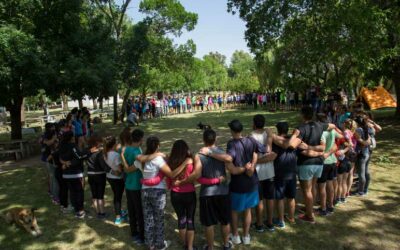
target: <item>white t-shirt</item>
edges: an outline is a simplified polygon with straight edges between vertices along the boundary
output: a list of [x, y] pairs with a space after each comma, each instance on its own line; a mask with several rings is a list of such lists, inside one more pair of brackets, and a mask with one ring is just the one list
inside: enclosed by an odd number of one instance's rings
[[[269, 162], [260, 164], [256, 164], [256, 169], [258, 177], [260, 181], [266, 180], [274, 177], [275, 176], [274, 169], [273, 161]], [[268, 144], [267, 143], [268, 136], [266, 132], [260, 133], [253, 131], [251, 135], [256, 141], [264, 145]], [[262, 157], [262, 153], [257, 156]]]
[[112, 169], [108, 172], [107, 172], [106, 176], [107, 178], [116, 179], [122, 179], [123, 177], [121, 173], [118, 177], [118, 175], [115, 175], [111, 172], [114, 172], [111, 170], [120, 170], [120, 167], [119, 167], [121, 163], [120, 155], [116, 152], [115, 151], [111, 151], [107, 153], [107, 157], [105, 161], [108, 166]]
[[162, 105], [160, 100], [156, 100], [155, 105], [156, 108], [161, 108]]
[[[157, 157], [150, 161], [145, 163], [143, 169], [143, 178], [146, 179], [150, 179], [157, 176], [162, 166], [164, 166], [166, 163], [162, 157], [160, 156]], [[165, 180], [162, 180], [158, 185], [154, 186], [150, 186], [142, 185], [142, 189], [154, 188], [161, 189], [166, 189], [166, 185]]]

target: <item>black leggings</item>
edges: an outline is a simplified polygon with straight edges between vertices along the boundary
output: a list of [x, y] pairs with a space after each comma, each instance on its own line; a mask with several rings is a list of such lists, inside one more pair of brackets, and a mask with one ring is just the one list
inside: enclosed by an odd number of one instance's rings
[[68, 206], [68, 189], [67, 180], [62, 177], [62, 171], [56, 171], [55, 175], [59, 185], [59, 193], [60, 205], [65, 208], [69, 207]]
[[117, 179], [107, 178], [108, 181], [111, 186], [114, 195], [113, 204], [114, 202], [114, 207], [115, 215], [120, 216], [121, 214], [121, 208], [122, 198], [124, 190], [124, 180], [122, 179]]
[[171, 191], [171, 202], [178, 217], [178, 228], [179, 230], [187, 228], [185, 229], [189, 230], [194, 231], [194, 219], [196, 207], [196, 194], [195, 192], [185, 193], [179, 193]]
[[72, 179], [64, 179], [67, 181], [68, 189], [70, 193], [70, 198], [72, 205], [74, 208], [75, 212], [79, 212], [83, 210], [84, 206], [84, 195], [83, 182], [83, 178], [74, 178]]
[[141, 196], [141, 190], [126, 190], [127, 204], [129, 216], [129, 220], [131, 233], [132, 236], [136, 236], [138, 235], [143, 241], [144, 239], [144, 222], [142, 205]]
[[93, 174], [95, 175], [90, 174], [89, 176], [88, 174], [88, 180], [90, 187], [92, 195], [92, 199], [96, 199], [103, 200], [104, 198], [105, 189], [106, 183], [106, 174]]

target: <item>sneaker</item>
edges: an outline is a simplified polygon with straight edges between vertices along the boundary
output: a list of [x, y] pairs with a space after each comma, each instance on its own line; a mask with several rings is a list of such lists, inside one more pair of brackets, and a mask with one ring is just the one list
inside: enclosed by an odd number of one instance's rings
[[273, 224], [266, 224], [266, 230], [270, 232], [274, 232], [275, 230], [275, 228]]
[[103, 219], [107, 218], [107, 214], [105, 213], [98, 213], [97, 216], [98, 219]]
[[121, 225], [123, 221], [123, 218], [121, 217], [119, 217], [115, 219], [114, 224], [117, 225]]
[[346, 201], [347, 203], [346, 198], [339, 198], [341, 203], [346, 203]]
[[274, 218], [273, 223], [276, 227], [280, 229], [284, 229], [285, 228], [285, 224], [284, 221], [282, 221], [278, 219], [275, 219]]
[[141, 246], [145, 244], [145, 243], [144, 239], [139, 238], [133, 242], [135, 243], [135, 244], [139, 246]]
[[262, 225], [260, 226], [255, 223], [254, 222], [254, 227], [256, 232], [261, 233], [263, 233], [265, 230], [264, 225]]
[[86, 214], [84, 213], [86, 212], [80, 212], [76, 213], [75, 217], [79, 219], [84, 219]]
[[170, 241], [168, 241], [164, 240], [164, 247], [158, 250], [163, 250], [167, 249], [170, 245]]
[[202, 249], [204, 250], [208, 250], [209, 249], [208, 245], [204, 245]]
[[[230, 241], [228, 241], [228, 246], [223, 246], [223, 250], [229, 250], [233, 249], [233, 243]], [[208, 246], [207, 247], [208, 249]]]
[[300, 214], [298, 217], [298, 219], [303, 220], [301, 221], [307, 222], [313, 224], [315, 224], [315, 220], [314, 218], [310, 218], [306, 215], [304, 214]]
[[239, 235], [235, 236], [234, 237], [231, 233], [230, 238], [230, 239], [233, 243], [233, 244], [237, 245], [242, 243], [241, 240], [241, 239]]
[[251, 243], [251, 239], [250, 235], [249, 235], [242, 237], [243, 244], [246, 245], [250, 245]]
[[121, 217], [126, 217], [128, 214], [127, 210], [121, 210]]
[[285, 215], [284, 218], [288, 223], [289, 221], [289, 224], [296, 224], [295, 218], [291, 218], [287, 215]]
[[321, 208], [319, 209], [318, 210], [318, 214], [321, 216], [327, 216], [328, 214], [327, 210], [325, 209], [326, 210], [322, 210]]
[[327, 213], [330, 214], [334, 213], [334, 208], [332, 207], [328, 207], [327, 209]]

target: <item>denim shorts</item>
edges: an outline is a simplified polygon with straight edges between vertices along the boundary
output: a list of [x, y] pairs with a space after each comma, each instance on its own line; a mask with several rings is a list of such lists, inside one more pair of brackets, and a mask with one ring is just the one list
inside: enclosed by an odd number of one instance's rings
[[310, 180], [313, 178], [320, 178], [322, 174], [323, 169], [323, 165], [301, 165], [299, 166], [298, 167], [298, 172], [299, 180], [306, 181]]

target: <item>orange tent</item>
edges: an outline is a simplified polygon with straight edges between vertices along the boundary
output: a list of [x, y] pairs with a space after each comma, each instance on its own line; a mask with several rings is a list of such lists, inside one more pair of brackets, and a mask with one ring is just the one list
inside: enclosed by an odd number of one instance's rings
[[396, 101], [392, 95], [384, 88], [382, 86], [378, 86], [378, 87], [370, 89], [364, 87], [362, 88], [358, 97], [357, 100], [361, 100], [365, 102], [369, 107], [372, 110], [383, 108], [396, 108]]

